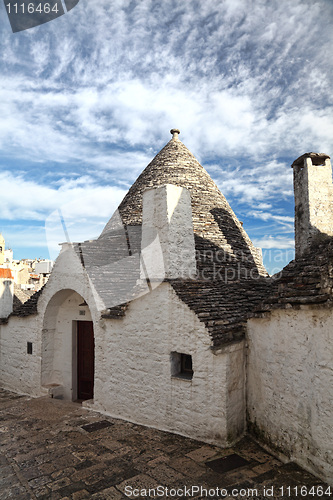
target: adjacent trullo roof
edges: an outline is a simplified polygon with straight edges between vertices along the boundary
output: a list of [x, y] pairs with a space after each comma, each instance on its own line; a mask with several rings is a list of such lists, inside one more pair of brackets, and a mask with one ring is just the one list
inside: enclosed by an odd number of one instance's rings
[[121, 203], [118, 210], [106, 225], [98, 239], [74, 245], [74, 247], [96, 290], [100, 295], [110, 312], [106, 317], [114, 318], [123, 316], [128, 303], [137, 296], [137, 286], [140, 275], [140, 264], [142, 209], [143, 192], [147, 189], [167, 184], [172, 184], [186, 188], [190, 192], [191, 198], [198, 275], [196, 279], [186, 280], [180, 279], [168, 280], [181, 300], [187, 304], [207, 326], [215, 346], [242, 338], [246, 317], [261, 300], [268, 287], [267, 272], [263, 266], [259, 255], [225, 198], [209, 175], [178, 137], [179, 130], [172, 129], [172, 138], [149, 164], [134, 183]]
[[253, 315], [259, 317], [274, 309], [288, 309], [292, 306], [296, 308], [306, 305], [308, 306], [332, 308], [333, 304], [333, 237], [322, 233], [308, 248], [301, 256], [287, 264], [287, 266], [275, 276], [269, 293], [255, 311]]

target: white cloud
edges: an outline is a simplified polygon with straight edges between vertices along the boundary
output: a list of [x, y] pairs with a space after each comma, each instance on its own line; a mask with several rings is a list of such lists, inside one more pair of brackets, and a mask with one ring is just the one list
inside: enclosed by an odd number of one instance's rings
[[[22, 176], [14, 176], [9, 172], [1, 172], [0, 181], [2, 189], [2, 219], [12, 220], [12, 225], [7, 223], [3, 232], [8, 243], [16, 250], [22, 247], [27, 248], [44, 248], [54, 260], [60, 250], [59, 243], [66, 241], [68, 237], [71, 242], [97, 238], [102, 231], [105, 225], [116, 209], [127, 191], [116, 187], [94, 185], [94, 179], [88, 176], [68, 181], [61, 179], [58, 187], [41, 185], [34, 181], [27, 180]], [[26, 221], [25, 225], [16, 226], [15, 220]], [[39, 221], [39, 226], [29, 226], [30, 221]]]
[[253, 217], [256, 218], [266, 221], [271, 219], [276, 221], [282, 224], [291, 223], [293, 224], [294, 220], [294, 218], [289, 216], [275, 215], [272, 213], [268, 212], [264, 212], [261, 210], [253, 210], [248, 213], [248, 215]]
[[[126, 1], [112, 3], [101, 1], [98, 6], [82, 1], [71, 13], [46, 26], [20, 34], [15, 49], [2, 56], [10, 68], [14, 60], [13, 71], [7, 71], [0, 92], [0, 100], [4, 109], [1, 133], [3, 149], [12, 144], [35, 158], [66, 160], [73, 158], [86, 160], [96, 148], [96, 141], [121, 142], [134, 146], [151, 145], [164, 141], [171, 126], [180, 126], [189, 147], [204, 156], [213, 152], [218, 155], [236, 154], [256, 158], [261, 155], [298, 154], [311, 144], [315, 150], [331, 151], [332, 147], [332, 120], [327, 108], [318, 108], [318, 100], [330, 95], [329, 70], [332, 61], [327, 50], [330, 38], [329, 23], [322, 19], [320, 1], [310, 6], [302, 2], [258, 3], [248, 7], [248, 2], [222, 2], [215, 0], [201, 5], [191, 0], [185, 6], [174, 3], [168, 8], [161, 3], [144, 0], [134, 7]], [[316, 70], [307, 69], [303, 59], [311, 55]], [[331, 11], [326, 8], [328, 20]], [[320, 40], [317, 30], [320, 25]]]
[[85, 219], [104, 219], [106, 222], [121, 201], [127, 191], [116, 187], [104, 186], [106, 187], [95, 185], [92, 177], [87, 177], [76, 182], [72, 181], [68, 182], [64, 181], [58, 189], [48, 186], [39, 184], [35, 181], [27, 180], [22, 176], [15, 176], [11, 173], [6, 171], [0, 173], [0, 181], [2, 189], [2, 218], [9, 220], [21, 219], [26, 220], [36, 220], [43, 221], [53, 211], [57, 209], [67, 207], [66, 212], [73, 219], [84, 222]]
[[[43, 247], [47, 248], [47, 243], [45, 237], [45, 231], [43, 226], [39, 226], [27, 224], [18, 224], [16, 223], [9, 226], [2, 228], [2, 233], [5, 239], [6, 249], [15, 249], [19, 248], [23, 246], [32, 248]], [[18, 258], [16, 257], [14, 251], [14, 259]]]
[[260, 210], [264, 210], [272, 208], [272, 204], [268, 203], [258, 203], [257, 205], [257, 209]]
[[254, 238], [253, 241], [254, 245], [265, 249], [294, 249], [294, 244], [295, 246], [294, 240], [293, 238], [283, 237], [276, 237], [269, 235], [265, 235], [264, 237], [257, 239], [259, 238]]
[[257, 208], [259, 203], [264, 205], [272, 206], [272, 200], [279, 198], [289, 198], [293, 196], [292, 187], [292, 170], [288, 164], [275, 160], [251, 162], [249, 166], [240, 164], [240, 161], [235, 160], [228, 166], [221, 168], [220, 172], [214, 168], [217, 184], [223, 194], [234, 202], [238, 203], [245, 203]]
[[255, 161], [262, 156], [290, 154], [291, 150], [296, 155], [310, 149], [329, 152], [332, 147], [333, 128], [330, 115], [325, 110], [319, 111], [305, 106], [301, 113], [283, 106], [274, 121], [269, 121], [262, 113], [254, 95], [240, 95], [234, 90], [212, 93], [209, 87], [202, 89], [196, 83], [183, 90], [161, 81], [155, 86], [136, 79], [109, 84], [105, 89], [97, 91], [91, 87], [63, 95], [53, 91], [30, 92], [29, 84], [21, 83], [15, 88], [15, 81], [6, 81], [6, 88], [0, 88], [0, 99], [7, 104], [2, 104], [2, 116], [6, 121], [0, 122], [1, 146], [5, 151], [13, 147], [34, 159], [51, 159], [64, 162], [76, 159], [87, 161], [91, 155], [98, 153], [98, 142], [113, 144], [124, 143], [132, 146], [147, 147], [158, 143], [157, 138], [168, 139], [168, 130], [174, 126], [179, 127], [189, 148], [199, 152], [201, 158], [208, 154], [246, 156]]

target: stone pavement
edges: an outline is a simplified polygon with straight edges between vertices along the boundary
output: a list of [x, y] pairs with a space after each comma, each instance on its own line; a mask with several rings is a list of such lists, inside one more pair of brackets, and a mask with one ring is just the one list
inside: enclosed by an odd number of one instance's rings
[[[35, 399], [0, 390], [0, 499], [70, 499], [79, 500], [87, 498], [97, 499], [154, 498], [177, 499], [181, 498], [210, 499], [226, 498], [249, 499], [284, 498], [333, 499], [333, 493], [319, 480], [293, 464], [283, 464], [262, 449], [248, 437], [244, 439], [231, 449], [224, 449], [168, 433], [143, 427], [86, 410], [80, 404], [43, 397]], [[325, 494], [321, 495], [320, 488], [324, 488]]]

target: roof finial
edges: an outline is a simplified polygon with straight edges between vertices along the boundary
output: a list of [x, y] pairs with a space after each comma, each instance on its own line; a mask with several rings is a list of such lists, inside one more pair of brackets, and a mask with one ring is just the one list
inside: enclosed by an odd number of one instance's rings
[[180, 135], [180, 130], [178, 129], [171, 129], [170, 132], [172, 135], [173, 136], [172, 139], [177, 140], [178, 138], [179, 133]]

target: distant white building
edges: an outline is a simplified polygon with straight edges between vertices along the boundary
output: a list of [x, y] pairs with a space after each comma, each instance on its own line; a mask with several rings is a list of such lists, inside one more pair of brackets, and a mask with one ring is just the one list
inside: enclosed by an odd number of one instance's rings
[[9, 249], [5, 249], [4, 254], [4, 263], [7, 263], [12, 264], [13, 260], [13, 250]]
[[3, 268], [10, 269], [14, 280], [14, 283], [24, 290], [38, 290], [46, 283], [50, 275], [54, 262], [46, 259], [31, 259], [13, 260], [13, 250], [5, 248], [5, 238], [0, 234], [0, 267]]
[[54, 262], [50, 260], [44, 259], [46, 260], [41, 260], [36, 262], [34, 266], [34, 272], [37, 274], [49, 274], [51, 273]]

